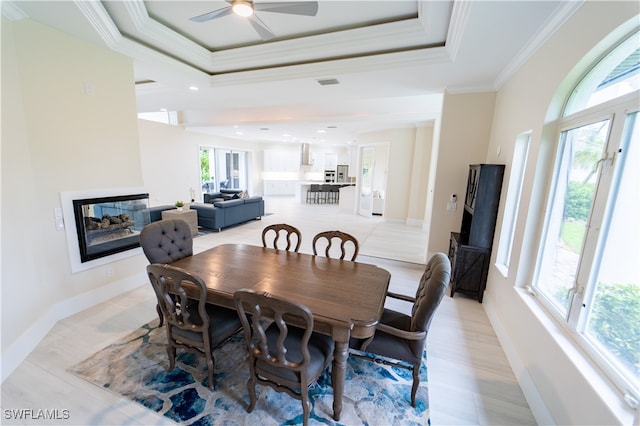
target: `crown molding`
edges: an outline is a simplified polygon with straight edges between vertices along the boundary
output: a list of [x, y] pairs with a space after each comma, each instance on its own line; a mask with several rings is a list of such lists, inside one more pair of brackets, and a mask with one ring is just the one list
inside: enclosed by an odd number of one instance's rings
[[211, 73], [221, 73], [246, 70], [261, 67], [278, 67], [289, 64], [317, 62], [321, 62], [338, 58], [360, 57], [388, 52], [400, 49], [417, 49], [421, 50], [426, 47], [424, 30], [416, 18], [397, 22], [377, 25], [364, 28], [354, 29], [290, 40], [286, 40], [263, 45], [249, 46], [212, 53], [214, 66]]
[[221, 86], [283, 80], [284, 79], [311, 78], [328, 75], [356, 73], [356, 72], [416, 67], [425, 65], [446, 63], [450, 61], [449, 55], [445, 47], [436, 47], [409, 51], [388, 53], [369, 56], [322, 61], [311, 63], [277, 67], [215, 75], [211, 76], [211, 86]]
[[0, 7], [2, 15], [6, 18], [11, 21], [16, 21], [28, 18], [28, 15], [22, 11], [18, 5], [12, 0], [4, 0], [0, 2]]
[[201, 46], [169, 28], [153, 19], [149, 15], [143, 1], [139, 0], [121, 0], [125, 8], [135, 27], [140, 34], [157, 42], [172, 55], [180, 57], [186, 62], [192, 64], [196, 67], [202, 69], [207, 70], [211, 68], [211, 52]]
[[584, 0], [569, 1], [562, 2], [558, 5], [545, 25], [534, 35], [530, 39], [514, 58], [507, 65], [498, 76], [494, 83], [495, 88], [499, 89], [547, 42], [552, 36], [583, 4]]
[[115, 48], [123, 39], [123, 37], [101, 2], [91, 2], [75, 0], [74, 3], [76, 6], [105, 43], [111, 48], [115, 50]]
[[467, 21], [471, 11], [472, 3], [471, 1], [462, 1], [456, 0], [453, 4], [450, 23], [446, 39], [445, 47], [446, 47], [450, 55], [451, 61], [455, 61], [458, 51], [463, 39], [464, 31], [467, 26]]

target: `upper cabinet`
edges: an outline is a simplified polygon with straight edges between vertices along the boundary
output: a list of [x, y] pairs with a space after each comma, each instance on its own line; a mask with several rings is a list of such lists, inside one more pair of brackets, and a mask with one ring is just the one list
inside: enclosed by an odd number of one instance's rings
[[266, 172], [299, 172], [301, 163], [300, 152], [297, 150], [264, 150], [263, 170]]
[[461, 240], [463, 244], [477, 247], [488, 248], [492, 246], [504, 171], [504, 165], [488, 164], [471, 165], [468, 172], [467, 187], [461, 229]]

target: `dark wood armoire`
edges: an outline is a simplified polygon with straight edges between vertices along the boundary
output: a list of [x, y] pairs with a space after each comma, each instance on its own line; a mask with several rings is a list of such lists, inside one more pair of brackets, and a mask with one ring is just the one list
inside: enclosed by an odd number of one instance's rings
[[476, 297], [481, 304], [486, 284], [494, 233], [504, 172], [504, 165], [492, 164], [478, 164], [469, 166], [462, 221], [460, 232], [452, 232], [450, 238], [449, 257], [452, 265], [451, 280], [451, 298], [457, 292], [469, 294]]

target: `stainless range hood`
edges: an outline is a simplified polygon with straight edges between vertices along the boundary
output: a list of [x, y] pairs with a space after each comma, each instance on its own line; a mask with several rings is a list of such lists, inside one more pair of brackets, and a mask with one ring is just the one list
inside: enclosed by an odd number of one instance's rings
[[301, 154], [301, 165], [313, 165], [313, 162], [310, 153], [310, 144], [306, 143], [302, 143]]

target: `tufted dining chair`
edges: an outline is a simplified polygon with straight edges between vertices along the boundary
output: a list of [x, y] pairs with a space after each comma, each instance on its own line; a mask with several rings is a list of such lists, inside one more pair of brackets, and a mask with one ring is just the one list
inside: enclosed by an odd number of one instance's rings
[[256, 383], [269, 386], [279, 392], [284, 392], [302, 402], [303, 412], [303, 425], [307, 424], [311, 409], [308, 393], [309, 386], [316, 381], [331, 361], [333, 356], [334, 344], [333, 337], [313, 332], [314, 321], [311, 313], [307, 307], [299, 303], [264, 293], [244, 289], [234, 292], [234, 302], [243, 327], [248, 352], [249, 378], [247, 385], [250, 396], [250, 403], [246, 412], [252, 412], [256, 404]]
[[282, 233], [286, 234], [286, 246], [283, 250], [289, 251], [292, 246], [292, 238], [294, 239], [296, 244], [293, 250], [294, 252], [298, 252], [301, 244], [301, 233], [298, 228], [287, 224], [272, 224], [264, 228], [262, 232], [262, 239], [263, 247], [268, 247], [267, 239], [271, 237], [271, 234], [275, 233], [272, 242], [272, 247], [275, 249], [279, 249], [278, 245], [278, 241]]
[[[189, 226], [185, 221], [177, 219], [170, 219], [153, 222], [145, 226], [140, 233], [140, 244], [149, 263], [167, 264], [192, 255], [193, 253], [193, 238]], [[156, 307], [160, 321], [159, 326], [163, 326], [163, 314], [158, 304]]]
[[204, 354], [208, 369], [208, 383], [210, 390], [214, 388], [214, 374], [215, 360], [213, 356], [213, 350], [239, 331], [241, 327], [240, 319], [234, 310], [206, 303], [207, 287], [201, 278], [182, 269], [165, 264], [152, 264], [147, 266], [147, 272], [156, 295], [160, 309], [166, 319], [167, 351], [170, 363], [168, 371], [174, 369], [177, 347], [192, 352]]
[[[416, 403], [415, 399], [419, 383], [419, 370], [421, 366], [428, 331], [434, 315], [449, 284], [451, 269], [450, 261], [444, 253], [437, 253], [431, 257], [421, 278], [415, 297], [388, 292], [386, 296], [413, 303], [411, 316], [385, 308], [382, 316], [374, 334], [371, 338], [363, 340], [351, 339], [350, 346], [354, 355], [412, 370], [413, 374], [413, 382], [411, 394], [411, 404], [415, 407]], [[376, 358], [371, 355], [379, 355], [387, 359]]]
[[347, 246], [350, 242], [353, 250], [350, 260], [354, 262], [359, 252], [359, 244], [357, 239], [353, 236], [344, 232], [335, 230], [337, 231], [329, 231], [321, 232], [315, 235], [312, 242], [314, 256], [318, 254], [319, 249], [323, 243], [327, 243], [323, 254], [327, 257], [330, 257], [332, 247], [335, 239], [340, 241], [340, 246], [339, 246], [341, 255], [338, 259], [344, 259], [348, 252]]

